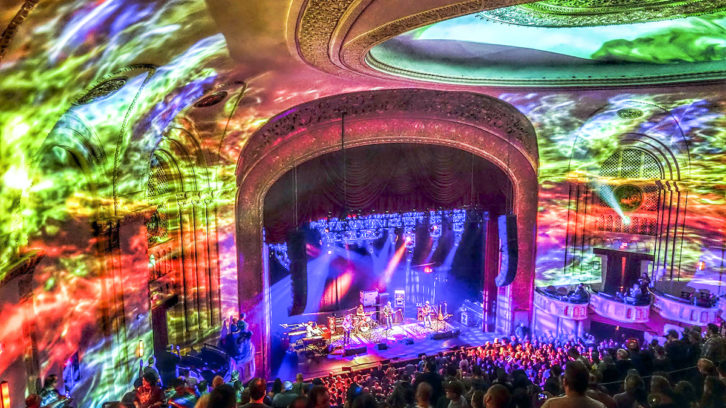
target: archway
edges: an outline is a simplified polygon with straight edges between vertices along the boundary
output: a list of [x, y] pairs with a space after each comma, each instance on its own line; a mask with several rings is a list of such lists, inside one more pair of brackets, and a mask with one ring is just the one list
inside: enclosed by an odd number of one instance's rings
[[236, 232], [240, 310], [248, 314], [254, 342], [257, 346], [256, 365], [265, 373], [269, 368], [269, 289], [263, 266], [263, 212], [264, 198], [273, 184], [288, 171], [307, 160], [341, 149], [341, 140], [349, 147], [396, 143], [441, 145], [463, 150], [486, 159], [501, 169], [513, 183], [512, 212], [517, 216], [518, 252], [519, 261], [515, 281], [505, 290], [509, 307], [498, 312], [509, 327], [515, 319], [529, 315], [532, 292], [536, 221], [538, 153], [535, 132], [530, 122], [513, 107], [499, 100], [484, 95], [465, 92], [448, 92], [414, 89], [395, 89], [346, 94], [325, 98], [294, 107], [276, 116], [251, 137], [241, 154], [237, 165]]

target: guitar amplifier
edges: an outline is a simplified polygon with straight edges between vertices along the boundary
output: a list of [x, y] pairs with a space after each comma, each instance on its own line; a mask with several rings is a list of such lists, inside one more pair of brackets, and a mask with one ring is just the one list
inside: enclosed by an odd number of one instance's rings
[[360, 291], [360, 303], [364, 306], [375, 306], [377, 303], [378, 295], [378, 291]]
[[395, 290], [394, 293], [394, 301], [393, 305], [397, 308], [401, 308], [405, 307], [405, 291], [403, 290]]

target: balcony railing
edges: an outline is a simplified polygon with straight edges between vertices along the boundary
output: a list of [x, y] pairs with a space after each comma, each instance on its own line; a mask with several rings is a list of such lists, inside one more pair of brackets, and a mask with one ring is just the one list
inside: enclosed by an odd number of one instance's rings
[[640, 305], [628, 304], [613, 297], [599, 293], [595, 293], [591, 295], [590, 304], [594, 312], [603, 317], [613, 320], [625, 323], [645, 323], [649, 321], [650, 317], [650, 305]]
[[548, 313], [562, 318], [566, 318], [576, 320], [583, 320], [588, 318], [588, 303], [573, 303], [550, 296], [539, 290], [536, 290], [534, 296], [534, 306]]

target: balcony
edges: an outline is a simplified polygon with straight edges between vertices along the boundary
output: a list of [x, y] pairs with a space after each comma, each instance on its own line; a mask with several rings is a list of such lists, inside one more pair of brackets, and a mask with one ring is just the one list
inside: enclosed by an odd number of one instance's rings
[[649, 321], [650, 317], [650, 304], [642, 305], [628, 304], [616, 298], [603, 293], [595, 293], [591, 295], [590, 304], [595, 313], [603, 317], [616, 321], [624, 323], [645, 323]]
[[534, 306], [545, 312], [558, 317], [575, 320], [585, 320], [588, 316], [588, 303], [573, 303], [568, 301], [566, 297], [558, 298], [548, 294], [538, 289], [534, 292]]
[[702, 326], [716, 321], [717, 316], [720, 310], [718, 303], [700, 303], [691, 301], [661, 292], [653, 292], [654, 299], [653, 308], [660, 316], [666, 319], [690, 325], [697, 325]]

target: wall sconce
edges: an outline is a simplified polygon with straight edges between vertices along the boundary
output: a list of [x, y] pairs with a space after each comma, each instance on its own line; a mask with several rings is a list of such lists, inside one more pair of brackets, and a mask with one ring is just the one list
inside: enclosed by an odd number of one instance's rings
[[0, 383], [0, 400], [1, 408], [11, 408], [11, 402], [10, 398], [9, 385], [7, 381], [3, 381], [1, 382]]
[[137, 349], [137, 355], [139, 358], [143, 358], [144, 354], [144, 342], [143, 340], [139, 340], [138, 346]]

